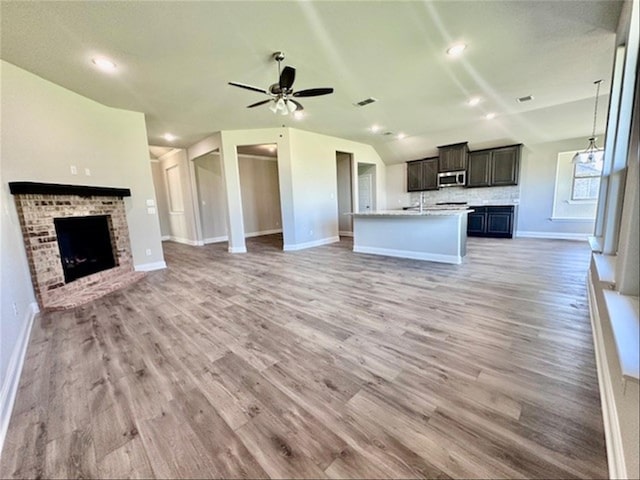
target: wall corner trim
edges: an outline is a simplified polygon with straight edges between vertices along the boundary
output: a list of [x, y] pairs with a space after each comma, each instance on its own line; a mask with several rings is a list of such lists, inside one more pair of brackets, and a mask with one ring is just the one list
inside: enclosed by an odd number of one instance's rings
[[24, 326], [20, 335], [15, 345], [10, 358], [6, 377], [0, 393], [0, 453], [2, 451], [9, 425], [22, 371], [32, 329], [36, 316], [39, 312], [39, 306], [33, 301], [25, 314]]

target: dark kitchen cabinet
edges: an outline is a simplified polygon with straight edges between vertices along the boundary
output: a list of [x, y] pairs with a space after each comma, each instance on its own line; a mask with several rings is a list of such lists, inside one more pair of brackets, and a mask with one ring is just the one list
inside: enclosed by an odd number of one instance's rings
[[467, 225], [467, 235], [472, 236], [483, 236], [486, 230], [486, 209], [482, 207], [471, 207], [475, 211], [468, 214]]
[[467, 180], [467, 187], [477, 187], [500, 186], [517, 185], [519, 177], [519, 170], [522, 145], [515, 145], [491, 149], [469, 152], [469, 160]]
[[467, 142], [461, 143], [443, 146], [438, 146], [439, 158], [439, 172], [446, 172], [466, 170], [467, 166], [468, 149]]
[[437, 189], [438, 157], [433, 157], [414, 161], [407, 162], [407, 192], [417, 191], [432, 190]]
[[479, 151], [477, 152], [470, 152], [468, 160], [467, 183], [467, 187], [487, 187], [491, 185], [491, 152], [487, 151]]
[[472, 206], [473, 212], [468, 214], [467, 231], [467, 236], [474, 236], [500, 238], [512, 238], [514, 225], [514, 206], [494, 206], [476, 207]]

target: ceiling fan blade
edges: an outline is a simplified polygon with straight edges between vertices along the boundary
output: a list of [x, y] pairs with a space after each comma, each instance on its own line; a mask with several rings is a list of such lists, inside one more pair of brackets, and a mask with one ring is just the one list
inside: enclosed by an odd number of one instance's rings
[[257, 102], [247, 106], [247, 108], [252, 108], [258, 106], [263, 105], [272, 101], [271, 99], [267, 99], [269, 100], [265, 100]]
[[269, 95], [269, 94], [270, 93], [263, 89], [256, 87], [240, 83], [234, 82], [229, 82], [229, 86], [230, 85], [234, 86], [253, 91], [266, 94]]
[[286, 101], [293, 103], [296, 107], [296, 111], [300, 111], [304, 110], [304, 107], [298, 102], [290, 98]]
[[279, 83], [280, 89], [285, 91], [290, 90], [295, 80], [295, 76], [296, 72], [295, 68], [290, 66], [286, 66], [282, 71], [280, 76]]
[[313, 89], [308, 89], [295, 92], [293, 94], [294, 97], [309, 97], [325, 95], [333, 93], [334, 89], [332, 88], [311, 88]]

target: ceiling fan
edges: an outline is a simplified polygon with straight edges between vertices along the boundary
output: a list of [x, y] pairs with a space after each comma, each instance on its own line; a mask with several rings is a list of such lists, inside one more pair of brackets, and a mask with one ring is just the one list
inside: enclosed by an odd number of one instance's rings
[[268, 89], [264, 89], [236, 82], [229, 82], [230, 85], [265, 94], [272, 98], [257, 102], [247, 106], [247, 108], [252, 108], [272, 102], [269, 108], [275, 114], [279, 113], [285, 115], [303, 110], [303, 106], [293, 98], [321, 96], [333, 93], [334, 88], [314, 88], [296, 91], [292, 89], [295, 79], [296, 71], [294, 67], [286, 66], [281, 70], [281, 63], [285, 57], [284, 53], [279, 51], [274, 53], [272, 57], [278, 64], [278, 82], [271, 85]]

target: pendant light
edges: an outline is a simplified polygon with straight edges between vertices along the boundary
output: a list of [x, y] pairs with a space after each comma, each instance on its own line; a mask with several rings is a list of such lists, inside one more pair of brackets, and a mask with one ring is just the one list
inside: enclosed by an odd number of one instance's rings
[[598, 80], [594, 82], [597, 86], [594, 111], [592, 135], [588, 140], [589, 142], [588, 146], [583, 152], [576, 152], [572, 160], [572, 163], [577, 164], [585, 164], [596, 163], [602, 155], [602, 150], [597, 146], [595, 134], [597, 114], [599, 91], [602, 80]]

